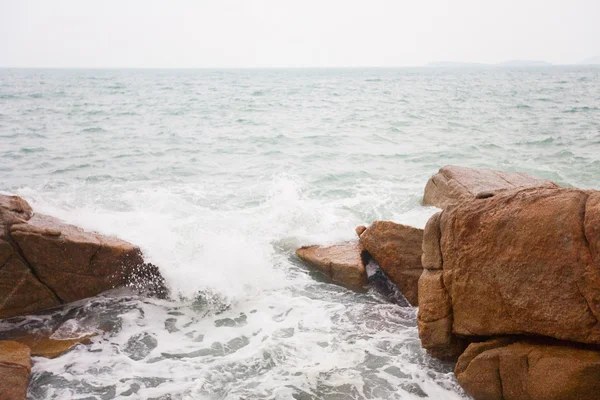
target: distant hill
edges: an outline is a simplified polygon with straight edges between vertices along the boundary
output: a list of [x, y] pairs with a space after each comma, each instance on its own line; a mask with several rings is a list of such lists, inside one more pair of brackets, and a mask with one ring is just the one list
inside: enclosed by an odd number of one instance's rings
[[455, 68], [474, 67], [540, 67], [551, 66], [552, 64], [544, 61], [528, 60], [511, 60], [503, 62], [494, 64], [479, 63], [465, 62], [455, 62], [443, 61], [431, 62], [427, 64], [427, 66], [434, 67]]
[[491, 65], [489, 64], [482, 63], [462, 62], [439, 61], [437, 62], [431, 62], [427, 64], [427, 66], [434, 67], [456, 68], [469, 67], [487, 67]]
[[507, 61], [496, 64], [497, 65], [501, 66], [520, 67], [538, 67], [551, 66], [552, 64], [544, 61], [532, 60], [509, 60], [511, 61]]
[[600, 65], [600, 55], [597, 56], [593, 57], [592, 57], [579, 62], [579, 64], [590, 65]]

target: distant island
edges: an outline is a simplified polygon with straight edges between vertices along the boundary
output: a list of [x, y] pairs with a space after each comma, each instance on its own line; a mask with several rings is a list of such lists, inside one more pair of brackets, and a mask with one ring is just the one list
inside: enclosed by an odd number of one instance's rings
[[461, 62], [453, 62], [445, 61], [431, 62], [426, 65], [432, 67], [458, 68], [467, 67], [535, 67], [543, 67], [552, 66], [552, 64], [544, 61], [530, 60], [511, 60], [493, 64], [485, 63]]

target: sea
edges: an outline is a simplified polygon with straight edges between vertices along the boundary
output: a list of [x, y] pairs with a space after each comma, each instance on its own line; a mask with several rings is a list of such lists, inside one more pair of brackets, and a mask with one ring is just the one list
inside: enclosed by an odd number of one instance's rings
[[53, 338], [68, 338], [95, 333], [90, 342], [54, 359], [34, 358], [28, 399], [263, 399], [334, 400], [391, 399], [468, 399], [454, 377], [452, 364], [431, 358], [420, 346], [416, 322], [417, 309], [397, 307], [372, 290], [356, 292], [337, 285], [298, 261], [294, 249], [307, 244], [327, 245], [354, 239], [356, 226], [387, 219], [421, 228], [438, 209], [421, 205], [425, 182], [444, 164], [525, 172], [571, 187], [600, 188], [600, 67], [584, 66], [513, 68], [508, 67], [359, 69], [175, 69], [0, 69], [0, 191], [24, 197], [37, 212], [48, 214], [91, 231], [122, 238], [140, 246], [147, 261], [158, 266], [171, 293], [168, 299], [148, 297], [123, 288], [36, 315], [0, 321], [0, 332], [54, 330]]

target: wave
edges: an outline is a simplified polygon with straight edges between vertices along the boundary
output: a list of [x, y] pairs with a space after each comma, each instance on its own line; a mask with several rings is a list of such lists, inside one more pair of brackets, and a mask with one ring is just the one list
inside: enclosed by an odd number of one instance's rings
[[100, 127], [89, 127], [91, 128], [86, 128], [82, 129], [82, 132], [91, 133], [107, 132], [106, 131], [106, 130]]
[[598, 107], [594, 107], [584, 106], [582, 107], [574, 107], [568, 110], [563, 111], [566, 113], [588, 112], [591, 111], [596, 111], [600, 110], [600, 108]]

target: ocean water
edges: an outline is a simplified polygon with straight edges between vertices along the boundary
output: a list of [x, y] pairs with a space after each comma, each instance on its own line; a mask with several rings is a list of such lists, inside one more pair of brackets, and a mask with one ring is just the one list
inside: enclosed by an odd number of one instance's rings
[[146, 298], [122, 289], [35, 316], [0, 322], [0, 331], [57, 329], [55, 338], [97, 333], [91, 343], [53, 360], [36, 358], [28, 397], [36, 399], [467, 399], [452, 374], [452, 365], [431, 358], [421, 349], [415, 321], [416, 309], [393, 306], [373, 292], [356, 293], [331, 283], [302, 265], [293, 254], [297, 247], [307, 244], [328, 244], [354, 238], [354, 226], [384, 219], [421, 227], [437, 209], [420, 205], [425, 181], [443, 165], [450, 164], [528, 172], [569, 187], [600, 188], [600, 67], [551, 67], [545, 68], [256, 70], [0, 70], [0, 191], [21, 195], [37, 210], [83, 227], [139, 244], [148, 260], [159, 266], [173, 295], [167, 300]]

